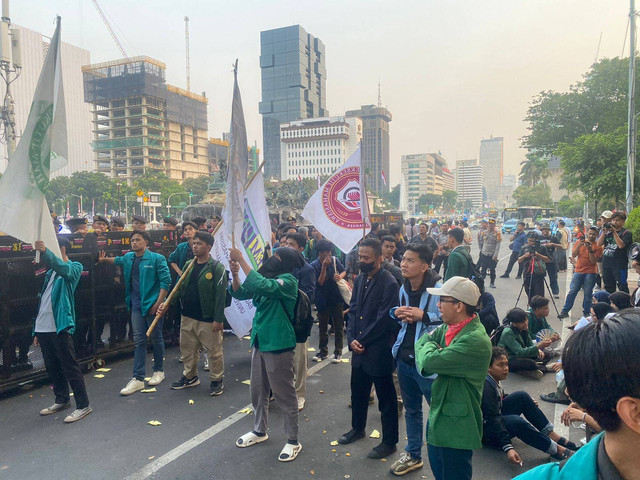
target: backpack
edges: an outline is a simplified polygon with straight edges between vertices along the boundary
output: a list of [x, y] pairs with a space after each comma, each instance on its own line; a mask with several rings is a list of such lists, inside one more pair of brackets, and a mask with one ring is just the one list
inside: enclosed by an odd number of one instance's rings
[[[293, 327], [296, 338], [296, 343], [304, 343], [310, 335], [313, 322], [311, 303], [308, 296], [302, 290], [298, 289], [296, 301], [293, 313], [293, 317], [289, 318]], [[283, 308], [286, 310], [283, 303]]]
[[497, 346], [503, 332], [506, 328], [509, 328], [509, 324], [501, 324], [491, 332], [490, 338], [492, 346]]
[[468, 264], [467, 278], [471, 280], [482, 290], [484, 287], [484, 276], [481, 272], [479, 267], [474, 263], [469, 253], [464, 249], [460, 251], [467, 260]]

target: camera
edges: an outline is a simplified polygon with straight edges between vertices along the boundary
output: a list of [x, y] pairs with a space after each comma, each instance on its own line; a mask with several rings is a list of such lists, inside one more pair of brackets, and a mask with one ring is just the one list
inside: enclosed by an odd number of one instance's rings
[[629, 248], [627, 253], [629, 261], [640, 261], [640, 243], [632, 243]]
[[608, 222], [603, 224], [603, 228], [607, 229], [611, 229], [612, 227], [612, 223], [610, 222]]

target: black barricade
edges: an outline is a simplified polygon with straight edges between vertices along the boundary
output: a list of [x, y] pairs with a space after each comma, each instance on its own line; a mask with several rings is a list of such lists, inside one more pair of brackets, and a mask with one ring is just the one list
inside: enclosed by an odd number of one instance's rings
[[[130, 251], [130, 231], [110, 232], [100, 236], [90, 233], [84, 237], [74, 234], [64, 235], [71, 243], [70, 259], [83, 263], [83, 273], [75, 293], [76, 329], [73, 336], [77, 357], [81, 364], [89, 367], [111, 355], [133, 352], [133, 344], [130, 338], [130, 315], [124, 303], [124, 282], [120, 268], [111, 264], [97, 263], [99, 252], [104, 251], [110, 257], [122, 255]], [[32, 329], [47, 268], [44, 263], [33, 264], [34, 252], [32, 246], [8, 236], [0, 236], [0, 391], [13, 387], [27, 381], [43, 377], [45, 373], [40, 348], [32, 346]], [[176, 231], [152, 230], [148, 232], [151, 238], [150, 249], [167, 257], [176, 247], [178, 238]], [[177, 343], [176, 329], [172, 322], [165, 322], [163, 329], [165, 341]]]

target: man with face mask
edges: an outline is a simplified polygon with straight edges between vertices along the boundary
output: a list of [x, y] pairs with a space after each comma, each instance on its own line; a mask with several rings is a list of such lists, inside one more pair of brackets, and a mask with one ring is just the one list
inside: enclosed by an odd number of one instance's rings
[[396, 445], [398, 441], [398, 415], [397, 398], [392, 376], [394, 368], [394, 362], [391, 349], [397, 330], [396, 322], [390, 315], [390, 309], [398, 305], [398, 284], [392, 275], [381, 267], [382, 259], [382, 248], [378, 239], [365, 239], [359, 246], [360, 275], [356, 278], [350, 305], [347, 335], [350, 348], [353, 352], [351, 379], [352, 429], [337, 440], [341, 444], [349, 444], [364, 437], [371, 386], [374, 385], [379, 402], [382, 424], [382, 442], [368, 453], [369, 458], [378, 459], [383, 458], [396, 451]]

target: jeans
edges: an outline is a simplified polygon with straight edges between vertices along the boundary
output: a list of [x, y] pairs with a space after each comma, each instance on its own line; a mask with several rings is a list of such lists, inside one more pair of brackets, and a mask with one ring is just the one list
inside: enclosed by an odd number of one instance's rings
[[614, 293], [616, 290], [616, 285], [619, 290], [624, 292], [629, 293], [629, 290], [627, 282], [627, 268], [622, 269], [618, 268], [604, 267], [603, 265], [602, 272], [602, 280], [604, 284], [604, 289], [609, 293]]
[[558, 269], [555, 260], [551, 262], [546, 264], [547, 273], [549, 277], [549, 285], [553, 295], [559, 295], [558, 276]]
[[[509, 276], [513, 267], [517, 262], [518, 259], [520, 255], [520, 251], [512, 251], [507, 268], [505, 271], [504, 275]], [[518, 263], [518, 271], [517, 276], [522, 276], [525, 261], [521, 263]]]
[[[544, 452], [548, 452], [551, 442], [548, 436], [554, 427], [534, 402], [531, 396], [527, 393], [523, 391], [518, 391], [508, 395], [503, 399], [502, 410], [502, 421], [510, 436], [519, 438], [527, 444], [535, 448]], [[523, 419], [521, 415], [525, 415]]]
[[[131, 312], [131, 316], [133, 328], [134, 346], [135, 344], [134, 355], [133, 377], [138, 380], [143, 381], [145, 377], [145, 368], [146, 360], [147, 340], [146, 331], [154, 319], [154, 315], [143, 316], [141, 310], [133, 308]], [[163, 319], [161, 318], [157, 324], [151, 336], [151, 340], [153, 344], [153, 351], [154, 363], [153, 368], [154, 372], [158, 371], [163, 372], [163, 360], [165, 351], [165, 347], [162, 334], [162, 329]]]
[[418, 459], [422, 458], [421, 452], [423, 443], [424, 432], [423, 431], [423, 396], [430, 405], [431, 390], [433, 379], [425, 378], [418, 373], [415, 367], [408, 364], [398, 359], [397, 364], [398, 378], [400, 386], [400, 390], [405, 410], [405, 419], [408, 443], [405, 449], [413, 458]]
[[436, 480], [471, 480], [472, 476], [472, 457], [473, 451], [446, 447], [439, 447], [428, 444], [427, 447], [430, 466]]
[[568, 312], [572, 309], [576, 296], [581, 289], [584, 289], [584, 295], [582, 307], [583, 315], [589, 315], [591, 307], [593, 290], [596, 280], [596, 273], [574, 273], [571, 282], [568, 295], [567, 295], [564, 307], [562, 309], [563, 312]]

